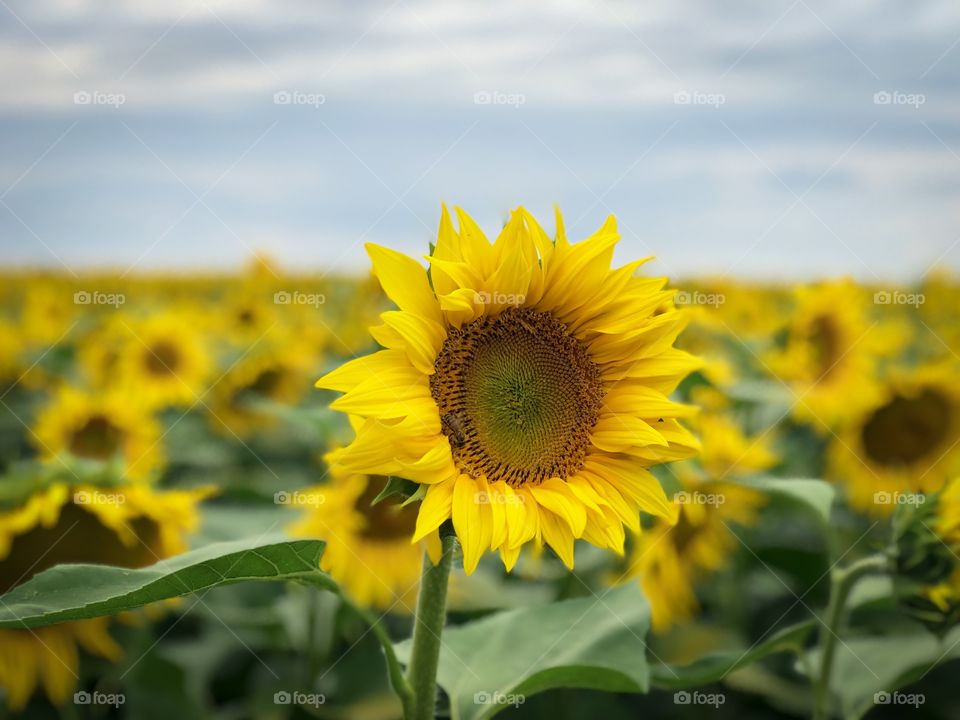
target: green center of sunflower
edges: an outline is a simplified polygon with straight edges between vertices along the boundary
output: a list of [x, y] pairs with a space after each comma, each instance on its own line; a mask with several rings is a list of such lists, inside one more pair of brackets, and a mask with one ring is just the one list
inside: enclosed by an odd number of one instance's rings
[[590, 436], [598, 418], [603, 396], [600, 372], [584, 345], [548, 312], [538, 312], [523, 308], [510, 308], [494, 318], [486, 315], [460, 328], [451, 328], [436, 361], [430, 381], [431, 393], [439, 408], [444, 433], [449, 438], [453, 456], [460, 469], [472, 477], [484, 476], [491, 482], [503, 480], [513, 486], [541, 482], [552, 477], [568, 478], [580, 470], [590, 443]]
[[111, 422], [107, 417], [100, 415], [93, 415], [74, 431], [70, 437], [68, 448], [71, 453], [78, 457], [95, 460], [106, 460], [114, 456], [119, 451], [124, 432]]
[[366, 539], [385, 542], [404, 539], [409, 541], [415, 530], [418, 512], [416, 505], [401, 506], [389, 498], [375, 505], [370, 504], [386, 486], [388, 478], [384, 476], [370, 476], [366, 488], [353, 505], [364, 517], [367, 523], [360, 533]]
[[864, 425], [861, 432], [864, 449], [871, 460], [881, 465], [894, 466], [908, 465], [927, 457], [942, 445], [947, 438], [952, 422], [952, 405], [948, 398], [934, 388], [928, 388], [914, 396], [895, 396], [890, 402], [876, 410]]
[[157, 376], [166, 376], [175, 375], [179, 364], [180, 356], [179, 350], [173, 343], [166, 341], [160, 341], [155, 344], [145, 352], [145, 364], [148, 372]]

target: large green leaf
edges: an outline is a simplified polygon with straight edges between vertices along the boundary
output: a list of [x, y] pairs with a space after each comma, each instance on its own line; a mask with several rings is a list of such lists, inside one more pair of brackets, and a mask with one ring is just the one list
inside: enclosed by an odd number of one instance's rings
[[[861, 717], [874, 707], [876, 694], [894, 692], [915, 682], [937, 665], [960, 658], [960, 628], [954, 628], [941, 639], [918, 626], [913, 632], [902, 631], [886, 636], [844, 638], [837, 646], [831, 687], [845, 717]], [[819, 650], [811, 650], [810, 659], [815, 668], [819, 662]], [[899, 698], [897, 704], [904, 705], [907, 698]]]
[[823, 480], [798, 478], [790, 479], [763, 477], [748, 483], [771, 495], [780, 497], [794, 503], [812, 513], [822, 524], [826, 525], [830, 523], [831, 510], [836, 492], [833, 485]]
[[140, 569], [130, 569], [101, 565], [74, 564], [56, 566], [38, 574], [0, 598], [0, 627], [14, 628], [33, 627], [114, 614], [151, 603], [208, 589], [216, 586], [252, 580], [308, 580], [312, 583], [336, 591], [337, 585], [317, 567], [324, 545], [321, 540], [294, 540], [276, 535], [254, 541], [246, 540], [211, 544]]
[[776, 633], [747, 649], [717, 653], [705, 656], [685, 666], [670, 665], [657, 663], [651, 667], [651, 681], [657, 687], [672, 690], [677, 690], [696, 687], [720, 681], [730, 673], [775, 653], [790, 649], [801, 650], [805, 639], [816, 625], [816, 621], [810, 620], [784, 629]]
[[[438, 681], [450, 698], [451, 720], [476, 720], [490, 717], [533, 694], [557, 687], [574, 687], [620, 692], [644, 693], [650, 688], [645, 639], [649, 625], [649, 605], [636, 583], [631, 583], [590, 597], [563, 601], [546, 606], [522, 608], [499, 613], [444, 631]], [[409, 658], [410, 641], [397, 646], [398, 657], [404, 662]]]

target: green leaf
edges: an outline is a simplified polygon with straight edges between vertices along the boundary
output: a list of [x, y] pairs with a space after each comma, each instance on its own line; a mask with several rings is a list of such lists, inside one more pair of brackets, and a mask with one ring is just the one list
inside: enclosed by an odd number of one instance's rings
[[[438, 681], [450, 698], [451, 720], [477, 720], [490, 717], [533, 694], [554, 688], [571, 687], [620, 692], [644, 693], [650, 688], [645, 639], [649, 625], [649, 604], [635, 582], [589, 597], [562, 601], [545, 606], [514, 609], [446, 630], [443, 635]], [[397, 655], [403, 663], [409, 659], [410, 642], [397, 645]], [[485, 701], [498, 697], [500, 704]]]
[[40, 573], [0, 598], [0, 628], [33, 628], [68, 621], [111, 615], [155, 602], [185, 595], [222, 585], [252, 580], [305, 580], [335, 592], [338, 586], [317, 567], [324, 545], [321, 540], [293, 540], [277, 535], [268, 538], [211, 544], [140, 569], [84, 564], [59, 565]]
[[669, 690], [678, 690], [696, 687], [720, 681], [731, 672], [756, 662], [772, 654], [794, 648], [799, 649], [803, 647], [803, 642], [816, 625], [816, 621], [811, 620], [783, 629], [749, 648], [707, 655], [685, 666], [679, 666], [659, 663], [651, 666], [651, 680], [654, 686]]
[[404, 499], [414, 496], [420, 488], [419, 484], [399, 477], [389, 476], [384, 487], [372, 501], [370, 505], [376, 505], [384, 500], [393, 496], [399, 496]]
[[833, 485], [825, 481], [817, 479], [790, 479], [763, 477], [746, 483], [773, 496], [781, 497], [800, 506], [809, 511], [824, 525], [829, 525], [832, 507], [836, 492]]

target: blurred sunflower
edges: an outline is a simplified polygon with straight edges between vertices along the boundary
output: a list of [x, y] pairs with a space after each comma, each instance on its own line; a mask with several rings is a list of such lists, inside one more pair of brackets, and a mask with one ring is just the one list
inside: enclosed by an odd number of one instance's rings
[[345, 472], [366, 475], [394, 475], [427, 485], [414, 539], [424, 539], [450, 517], [462, 545], [465, 571], [472, 574], [485, 550], [499, 550], [506, 568], [512, 568], [524, 543], [548, 544], [569, 568], [573, 566], [575, 538], [623, 553], [624, 525], [638, 530], [641, 510], [675, 521], [677, 511], [648, 467], [696, 454], [697, 442], [678, 420], [694, 410], [666, 397], [699, 361], [672, 346], [686, 319], [673, 305], [664, 280], [634, 276], [644, 259], [611, 271], [612, 252], [619, 237], [612, 216], [596, 234], [578, 244], [569, 244], [558, 212], [556, 241], [552, 241], [528, 211], [517, 209], [492, 245], [470, 216], [458, 209], [459, 233], [444, 207], [429, 272], [413, 259], [377, 245], [366, 246], [385, 294], [400, 308], [380, 315], [384, 323], [370, 331], [385, 350], [353, 360], [317, 381], [319, 387], [345, 392], [331, 407], [365, 418], [354, 441], [336, 458]]
[[954, 367], [936, 365], [894, 374], [884, 388], [881, 398], [840, 434], [829, 450], [828, 460], [831, 477], [845, 486], [852, 506], [875, 516], [884, 517], [890, 515], [899, 503], [907, 500], [903, 494], [935, 492], [960, 469], [960, 382]]
[[[329, 484], [315, 487], [294, 495], [292, 499], [305, 498], [301, 504], [308, 508], [304, 517], [289, 529], [294, 536], [322, 538], [327, 542], [319, 567], [329, 573], [360, 605], [409, 612], [413, 611], [421, 569], [422, 548], [411, 543], [417, 520], [416, 505], [401, 506], [390, 499], [370, 505], [386, 485], [387, 477], [346, 474], [335, 470], [338, 450], [327, 454], [327, 461], [331, 469]], [[436, 560], [440, 551], [438, 533], [433, 533], [422, 543]]]
[[16, 380], [19, 373], [20, 364], [19, 357], [21, 346], [16, 330], [12, 324], [0, 318], [0, 384], [5, 386], [7, 382]]
[[[697, 461], [707, 480], [715, 480], [740, 477], [769, 469], [778, 463], [779, 459], [772, 447], [771, 439], [767, 433], [755, 438], [750, 438], [744, 433], [739, 424], [726, 414], [714, 412], [700, 414], [695, 422], [702, 444], [702, 449]], [[677, 468], [678, 475], [682, 473], [689, 463], [684, 463]]]
[[651, 606], [651, 620], [654, 631], [663, 632], [675, 625], [691, 620], [699, 611], [695, 585], [705, 575], [722, 569], [740, 544], [729, 524], [734, 523], [747, 527], [757, 524], [759, 510], [765, 502], [764, 496], [754, 489], [728, 482], [686, 483], [676, 497], [680, 508], [679, 520], [672, 526], [658, 517], [651, 528], [636, 536], [625, 577], [638, 578]]
[[212, 388], [209, 412], [212, 427], [219, 432], [243, 438], [257, 430], [267, 428], [275, 423], [276, 417], [257, 407], [258, 403], [272, 403], [280, 405], [293, 405], [302, 397], [310, 368], [311, 355], [300, 351], [298, 343], [291, 338], [289, 342], [280, 342], [264, 346], [236, 362]]
[[840, 426], [876, 401], [880, 394], [875, 380], [877, 359], [883, 353], [893, 352], [904, 338], [898, 327], [885, 323], [873, 323], [868, 316], [865, 292], [850, 280], [839, 280], [797, 288], [797, 303], [784, 349], [768, 355], [766, 362], [773, 372], [789, 383], [797, 398], [793, 415], [822, 432]]
[[147, 408], [126, 393], [115, 391], [103, 391], [89, 392], [65, 386], [56, 393], [52, 402], [41, 411], [34, 426], [32, 437], [41, 456], [48, 460], [64, 454], [87, 460], [107, 462], [119, 458], [122, 463], [125, 476], [132, 480], [143, 480], [163, 464], [163, 453], [160, 444], [161, 432], [160, 427]]
[[157, 407], [176, 406], [188, 406], [197, 402], [201, 397], [212, 368], [212, 360], [203, 336], [191, 323], [189, 315], [169, 312], [152, 316], [132, 325], [124, 324], [126, 338], [117, 358], [118, 382], [127, 384], [149, 405]]
[[[199, 519], [197, 504], [211, 492], [207, 489], [178, 492], [157, 492], [142, 484], [104, 488], [58, 484], [34, 494], [18, 507], [0, 511], [0, 593], [5, 593], [44, 570], [60, 563], [99, 563], [130, 567], [146, 566], [186, 549], [185, 536], [196, 529]], [[14, 712], [22, 709], [41, 683], [52, 703], [60, 705], [68, 701], [78, 675], [78, 649], [116, 661], [122, 652], [107, 632], [107, 617], [46, 627], [35, 630], [0, 630], [0, 685], [6, 692], [7, 703]]]

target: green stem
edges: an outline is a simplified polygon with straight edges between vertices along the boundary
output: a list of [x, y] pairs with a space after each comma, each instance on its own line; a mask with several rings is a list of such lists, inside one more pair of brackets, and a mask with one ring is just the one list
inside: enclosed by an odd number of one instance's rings
[[414, 695], [413, 713], [406, 716], [406, 720], [431, 720], [435, 717], [436, 695], [436, 680], [441, 644], [441, 638], [446, 616], [446, 599], [449, 575], [451, 569], [455, 538], [450, 529], [441, 528], [442, 554], [438, 564], [434, 565], [428, 556], [424, 556], [423, 568], [418, 598], [407, 679]]
[[820, 634], [820, 643], [821, 651], [819, 672], [814, 681], [814, 720], [827, 720], [831, 715], [831, 678], [837, 645], [849, 595], [856, 584], [865, 574], [884, 571], [888, 566], [888, 558], [884, 555], [873, 555], [857, 561], [844, 569], [837, 569], [831, 572], [831, 584], [826, 623], [822, 623]]

